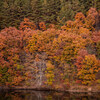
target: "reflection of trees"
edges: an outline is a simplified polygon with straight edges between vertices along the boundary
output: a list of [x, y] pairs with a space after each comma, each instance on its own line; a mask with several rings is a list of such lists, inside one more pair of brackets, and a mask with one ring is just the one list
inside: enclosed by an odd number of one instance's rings
[[23, 98], [18, 95], [11, 95], [12, 100], [23, 100]]
[[8, 93], [9, 92], [3, 92], [1, 93], [0, 94], [0, 100], [23, 100], [22, 96], [20, 94], [12, 92]]
[[99, 100], [100, 98], [100, 94], [96, 94], [95, 92], [95, 94], [91, 93], [92, 94], [84, 93], [71, 93], [61, 92], [47, 91], [38, 91], [24, 90], [18, 90], [11, 92], [12, 91], [8, 92], [10, 91], [5, 92], [1, 92], [0, 90], [0, 100]]

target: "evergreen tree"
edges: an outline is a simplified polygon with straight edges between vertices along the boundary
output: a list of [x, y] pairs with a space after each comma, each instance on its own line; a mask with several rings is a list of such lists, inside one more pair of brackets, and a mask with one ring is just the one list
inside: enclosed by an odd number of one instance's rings
[[81, 5], [85, 6], [84, 7], [84, 14], [92, 7], [98, 9], [96, 10], [100, 10], [100, 0], [79, 0]]
[[31, 16], [28, 17], [35, 22], [37, 24], [43, 20], [42, 11], [43, 13], [42, 5], [42, 1], [40, 0], [31, 0]]
[[2, 11], [1, 13], [2, 9], [3, 1], [1, 0], [0, 1], [0, 31], [2, 28]]
[[2, 21], [1, 22], [1, 28], [12, 26], [16, 26], [17, 27], [23, 19], [25, 16], [26, 15], [24, 11], [23, 10], [23, 5], [26, 4], [22, 1], [24, 0], [8, 0], [10, 1], [5, 0], [3, 3], [2, 9], [1, 12]]
[[55, 23], [55, 25], [57, 21], [57, 17], [59, 12], [61, 8], [61, 1], [59, 0], [46, 0], [48, 1], [45, 0], [44, 4], [43, 5], [43, 17], [44, 15], [43, 20], [47, 23]]
[[82, 11], [84, 8], [82, 5], [81, 6], [79, 0], [71, 0], [65, 1], [67, 0], [62, 0], [60, 13], [59, 14], [57, 20], [60, 25], [62, 25], [68, 20], [73, 20], [76, 13]]

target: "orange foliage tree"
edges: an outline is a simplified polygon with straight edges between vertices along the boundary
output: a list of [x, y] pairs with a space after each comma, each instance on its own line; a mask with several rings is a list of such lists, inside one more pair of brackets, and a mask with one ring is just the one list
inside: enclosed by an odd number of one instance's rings
[[44, 31], [46, 30], [46, 26], [44, 22], [40, 22], [39, 25], [40, 29]]
[[[7, 28], [1, 31], [0, 34], [0, 84], [3, 85], [8, 85], [6, 86], [15, 85], [19, 85], [20, 83], [23, 79], [22, 74], [21, 76], [23, 67], [24, 66], [20, 65], [19, 53], [20, 51], [20, 42], [21, 32], [15, 28], [13, 27], [9, 27], [11, 28]], [[16, 76], [16, 80], [15, 78]]]
[[62, 62], [64, 61], [67, 62], [65, 61], [70, 62], [71, 62], [76, 58], [78, 51], [82, 48], [84, 48], [87, 43], [86, 44], [86, 39], [84, 39], [80, 36], [76, 34], [72, 33], [68, 33], [64, 31], [61, 31], [60, 35], [58, 36], [59, 37], [54, 39], [52, 47], [53, 47], [54, 52], [55, 52], [53, 57], [55, 60], [60, 62], [61, 60]]
[[100, 63], [98, 59], [97, 59], [95, 55], [92, 55], [88, 54], [88, 52], [87, 51], [83, 49], [83, 51], [82, 49], [79, 53], [79, 57], [78, 55], [75, 65], [77, 66], [77, 69], [78, 73], [77, 74], [78, 78], [82, 84], [89, 85], [93, 84], [91, 83], [94, 82], [96, 80], [96, 76], [95, 76], [98, 71], [99, 71]]
[[19, 28], [20, 30], [24, 30], [29, 28], [33, 30], [37, 29], [36, 28], [36, 25], [27, 18], [24, 18], [24, 21], [20, 23], [20, 27]]
[[90, 30], [94, 31], [95, 30], [94, 25], [96, 25], [99, 19], [99, 14], [95, 8], [90, 8], [88, 12], [87, 11], [87, 16], [85, 22], [85, 27], [89, 29]]

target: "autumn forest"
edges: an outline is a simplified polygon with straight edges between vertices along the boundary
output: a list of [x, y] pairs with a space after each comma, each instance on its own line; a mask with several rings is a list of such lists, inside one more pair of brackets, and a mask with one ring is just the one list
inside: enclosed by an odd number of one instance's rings
[[0, 87], [9, 87], [40, 88], [58, 89], [67, 90], [72, 87], [77, 85], [80, 86], [97, 86], [96, 88], [100, 90], [100, 1], [98, 0], [0, 0]]

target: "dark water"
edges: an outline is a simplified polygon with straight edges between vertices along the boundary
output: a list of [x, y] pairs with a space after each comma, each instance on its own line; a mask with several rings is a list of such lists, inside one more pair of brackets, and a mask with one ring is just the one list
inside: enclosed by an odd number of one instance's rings
[[18, 90], [14, 91], [16, 90], [13, 91], [9, 90], [11, 91], [4, 90], [2, 91], [0, 91], [0, 100], [100, 100], [100, 93], [83, 93], [85, 94], [81, 93], [70, 93], [60, 92], [46, 91], [40, 91], [26, 90], [28, 91], [24, 90]]

